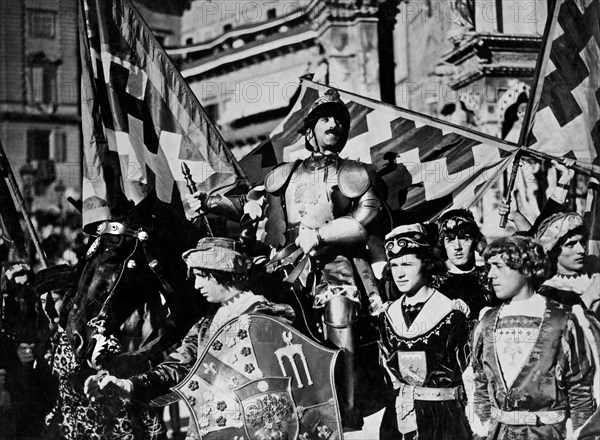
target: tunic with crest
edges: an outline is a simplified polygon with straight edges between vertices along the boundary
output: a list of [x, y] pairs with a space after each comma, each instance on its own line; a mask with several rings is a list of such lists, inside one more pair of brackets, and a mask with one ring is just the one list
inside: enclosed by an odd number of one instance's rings
[[[426, 301], [412, 322], [408, 323], [404, 305], [405, 295], [394, 302], [386, 303], [380, 317], [380, 352], [381, 362], [388, 374], [395, 391], [386, 408], [380, 433], [382, 439], [401, 438], [397, 422], [395, 396], [403, 387], [410, 386], [433, 388], [453, 388], [462, 386], [462, 373], [468, 364], [469, 350], [469, 331], [465, 314], [452, 308], [452, 302], [438, 291], [434, 291], [433, 295]], [[468, 439], [472, 435], [464, 410], [464, 399], [442, 401], [414, 401], [414, 409], [419, 439]], [[413, 437], [414, 433], [406, 437]]]
[[[487, 311], [483, 316], [475, 331], [473, 345], [473, 367], [475, 375], [475, 390], [474, 401], [476, 414], [482, 422], [490, 422], [489, 439], [561, 439], [566, 437], [566, 418], [570, 416], [574, 430], [581, 427], [591, 416], [595, 408], [592, 388], [594, 368], [589, 345], [586, 341], [585, 328], [590, 328], [589, 318], [580, 306], [567, 306], [537, 294], [527, 300], [516, 302], [508, 302]], [[535, 412], [532, 417], [541, 419], [532, 425], [513, 421], [521, 418], [520, 412]], [[508, 414], [512, 424], [504, 423], [499, 417], [501, 410]]]

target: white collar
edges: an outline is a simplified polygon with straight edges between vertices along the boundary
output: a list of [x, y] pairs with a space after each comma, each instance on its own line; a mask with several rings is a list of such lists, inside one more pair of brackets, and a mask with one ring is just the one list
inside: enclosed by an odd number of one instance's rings
[[403, 302], [404, 304], [405, 294], [391, 305], [397, 304], [394, 308], [398, 308], [397, 312], [395, 311], [394, 316], [389, 314], [391, 306], [387, 309], [388, 317], [397, 334], [401, 337], [408, 338], [415, 338], [431, 330], [453, 310], [452, 301], [435, 289], [430, 297], [424, 304], [423, 308], [408, 328], [401, 310]]
[[511, 300], [504, 303], [500, 312], [500, 317], [513, 316], [518, 316], [543, 317], [546, 307], [546, 298], [540, 294], [534, 293], [531, 297], [524, 300], [518, 301]]
[[591, 275], [587, 273], [573, 276], [567, 275], [557, 274], [543, 283], [543, 285], [561, 290], [570, 291], [581, 294], [587, 290], [591, 285], [593, 281], [599, 275], [595, 274]]
[[448, 270], [448, 273], [453, 274], [466, 274], [471, 273], [475, 270], [476, 266], [475, 264], [471, 269], [467, 270], [463, 270], [459, 268], [448, 260], [445, 262]]
[[235, 296], [227, 301], [223, 302], [215, 314], [212, 323], [220, 327], [230, 320], [239, 316], [254, 304], [266, 300], [263, 296], [256, 295], [249, 291], [244, 291]]

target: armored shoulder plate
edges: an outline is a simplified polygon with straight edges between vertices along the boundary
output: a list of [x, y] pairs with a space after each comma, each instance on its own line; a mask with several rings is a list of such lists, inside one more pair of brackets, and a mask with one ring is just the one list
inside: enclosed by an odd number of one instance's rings
[[342, 164], [338, 172], [338, 186], [343, 195], [349, 198], [356, 198], [362, 196], [367, 190], [371, 184], [371, 180], [369, 172], [366, 165], [360, 162], [348, 160]]
[[272, 193], [276, 192], [283, 188], [284, 186], [289, 180], [293, 172], [301, 161], [297, 160], [293, 162], [287, 162], [282, 164], [278, 166], [274, 169], [265, 177], [264, 184], [265, 188], [267, 192]]

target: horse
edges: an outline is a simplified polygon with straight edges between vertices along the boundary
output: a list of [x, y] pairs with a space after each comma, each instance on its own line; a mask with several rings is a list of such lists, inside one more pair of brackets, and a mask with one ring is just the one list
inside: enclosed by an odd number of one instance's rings
[[[182, 252], [193, 247], [203, 231], [181, 217], [175, 215], [151, 194], [124, 214], [98, 224], [95, 231], [96, 238], [89, 247], [76, 292], [72, 301], [66, 327], [68, 339], [78, 360], [88, 362], [93, 368], [107, 370], [118, 377], [126, 377], [145, 371], [163, 360], [165, 351], [182, 340], [186, 333], [207, 310], [207, 304], [201, 296], [196, 294], [192, 283], [187, 278], [186, 266], [181, 257]], [[143, 328], [131, 337], [132, 322], [135, 328]]]

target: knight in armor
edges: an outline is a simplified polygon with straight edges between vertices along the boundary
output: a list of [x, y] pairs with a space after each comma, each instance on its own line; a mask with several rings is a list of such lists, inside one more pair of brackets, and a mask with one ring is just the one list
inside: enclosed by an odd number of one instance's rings
[[300, 302], [304, 302], [302, 309], [313, 316], [308, 318], [306, 328], [320, 341], [325, 340], [344, 350], [344, 386], [342, 403], [345, 427], [362, 427], [362, 418], [355, 404], [356, 373], [355, 356], [358, 343], [357, 321], [360, 315], [367, 316], [365, 309], [376, 315], [382, 304], [371, 266], [382, 246], [368, 246], [372, 231], [378, 224], [382, 203], [378, 195], [381, 183], [375, 172], [363, 163], [341, 158], [339, 154], [346, 144], [350, 127], [350, 113], [337, 92], [330, 89], [313, 103], [305, 118], [301, 132], [305, 137], [305, 146], [311, 152], [308, 158], [280, 164], [266, 176], [263, 186], [255, 188], [243, 197], [210, 196], [199, 191], [188, 198], [191, 207], [201, 213], [207, 212], [240, 221], [245, 228], [245, 237], [255, 238], [257, 225], [264, 225], [263, 241], [271, 250], [270, 268], [285, 274]]
[[480, 312], [483, 308], [495, 305], [498, 301], [493, 293], [487, 274], [485, 266], [476, 266], [476, 251], [481, 245], [485, 246], [485, 240], [471, 212], [466, 209], [452, 209], [443, 213], [438, 220], [439, 246], [446, 261], [447, 271], [435, 278], [435, 287], [446, 296], [459, 304], [467, 315], [473, 327], [477, 320]]
[[[183, 258], [187, 265], [190, 273], [194, 275], [196, 289], [212, 304], [218, 305], [216, 312], [205, 317], [192, 327], [177, 350], [170, 354], [166, 360], [150, 371], [124, 379], [102, 374], [91, 376], [86, 380], [85, 389], [88, 395], [95, 398], [106, 396], [118, 396], [125, 399], [143, 402], [150, 402], [156, 399], [158, 406], [173, 403], [171, 388], [183, 381], [190, 372], [212, 338], [228, 321], [245, 314], [263, 314], [289, 321], [295, 319], [291, 306], [271, 303], [262, 296], [254, 294], [249, 287], [250, 280], [249, 275], [252, 269], [252, 261], [241, 249], [240, 242], [227, 238], [201, 238], [196, 247], [185, 252]], [[187, 437], [200, 438], [195, 424], [191, 419]]]
[[471, 430], [465, 411], [466, 398], [462, 376], [467, 367], [470, 353], [469, 346], [469, 329], [466, 316], [453, 301], [435, 289], [431, 283], [434, 275], [444, 270], [444, 264], [436, 248], [430, 244], [427, 233], [421, 224], [398, 226], [385, 237], [385, 246], [390, 268], [389, 274], [401, 294], [399, 299], [385, 303], [379, 318], [380, 334], [380, 360], [392, 389], [386, 398], [386, 408], [380, 428], [380, 439], [391, 439], [466, 440], [471, 438]]

